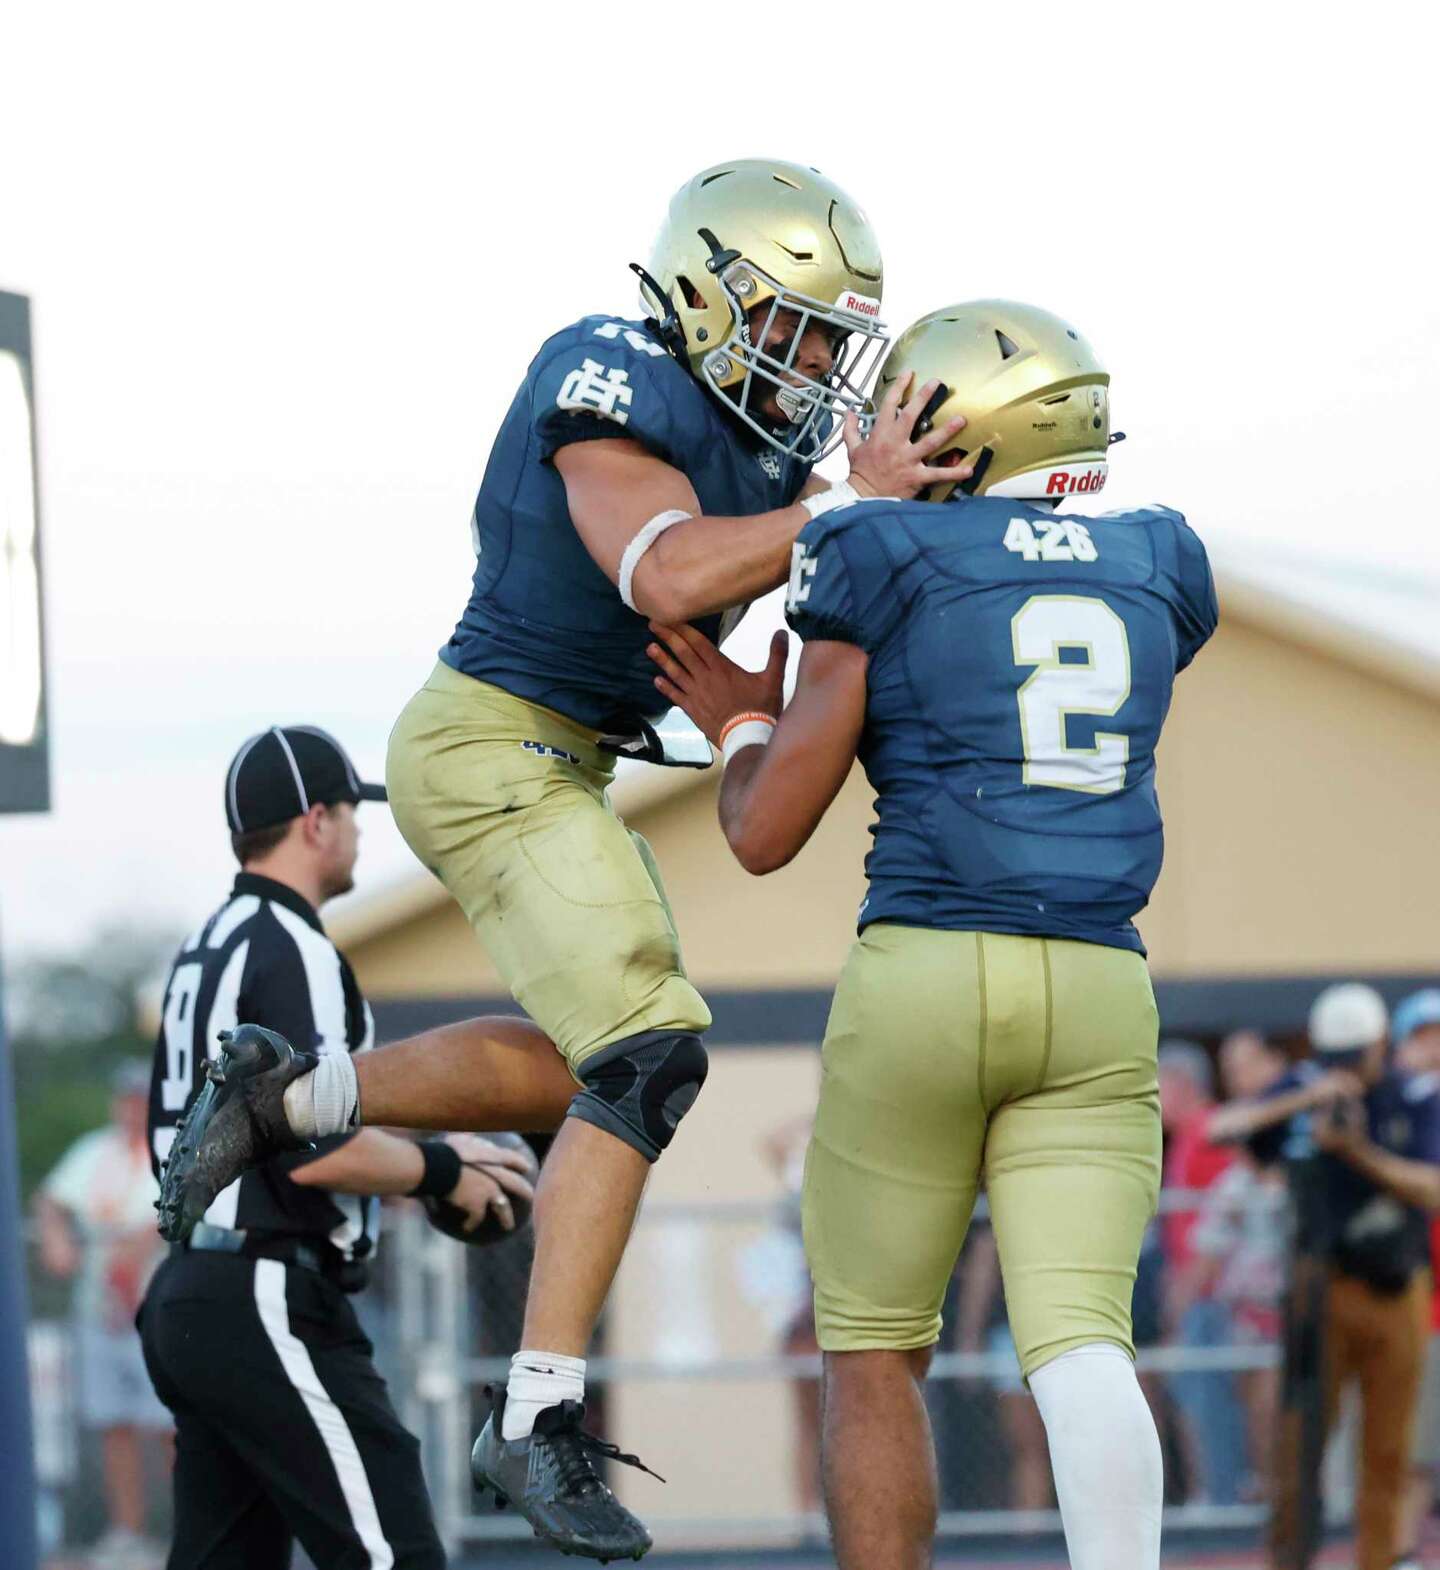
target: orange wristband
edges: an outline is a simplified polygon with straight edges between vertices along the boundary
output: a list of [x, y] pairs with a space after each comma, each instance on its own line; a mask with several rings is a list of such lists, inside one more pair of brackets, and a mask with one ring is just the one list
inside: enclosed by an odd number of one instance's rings
[[723, 762], [728, 764], [736, 753], [750, 746], [768, 744], [772, 737], [777, 723], [773, 716], [757, 711], [745, 711], [731, 716], [725, 723], [720, 732], [719, 744]]
[[756, 721], [766, 724], [773, 728], [777, 722], [774, 716], [760, 711], [741, 711], [731, 716], [721, 728], [719, 736], [719, 745], [722, 750], [727, 737], [733, 729], [742, 723]]

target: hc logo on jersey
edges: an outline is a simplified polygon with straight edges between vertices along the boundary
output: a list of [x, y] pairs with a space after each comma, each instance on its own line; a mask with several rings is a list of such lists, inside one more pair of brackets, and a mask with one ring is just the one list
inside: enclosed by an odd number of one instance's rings
[[782, 462], [778, 453], [768, 450], [757, 454], [757, 460], [764, 473], [772, 480], [779, 480], [781, 476]]
[[571, 371], [564, 379], [556, 399], [557, 408], [592, 413], [622, 425], [628, 424], [628, 408], [633, 398], [633, 390], [628, 384], [628, 373], [621, 367], [607, 368], [587, 357], [579, 368]]

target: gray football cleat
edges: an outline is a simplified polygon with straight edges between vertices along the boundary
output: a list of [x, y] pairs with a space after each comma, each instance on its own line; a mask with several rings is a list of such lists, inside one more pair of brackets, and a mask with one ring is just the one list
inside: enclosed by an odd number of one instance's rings
[[639, 1559], [652, 1547], [651, 1535], [641, 1522], [619, 1502], [594, 1468], [594, 1457], [617, 1461], [659, 1477], [636, 1458], [581, 1430], [585, 1406], [569, 1400], [539, 1413], [532, 1435], [508, 1442], [501, 1437], [505, 1396], [503, 1390], [495, 1396], [492, 1412], [472, 1451], [472, 1475], [478, 1493], [493, 1496], [497, 1509], [512, 1502], [531, 1526], [536, 1537], [566, 1554], [607, 1561], [621, 1558]]
[[161, 1175], [160, 1195], [156, 1203], [161, 1235], [171, 1242], [184, 1242], [219, 1193], [244, 1172], [279, 1152], [310, 1148], [311, 1142], [292, 1133], [286, 1117], [282, 1099], [286, 1086], [316, 1066], [316, 1055], [296, 1051], [280, 1034], [250, 1023], [220, 1033], [221, 1054], [206, 1065], [207, 1081], [177, 1128], [175, 1139]]

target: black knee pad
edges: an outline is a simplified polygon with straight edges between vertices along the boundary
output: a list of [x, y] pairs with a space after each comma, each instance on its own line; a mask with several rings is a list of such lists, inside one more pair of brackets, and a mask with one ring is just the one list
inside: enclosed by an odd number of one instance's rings
[[650, 1031], [612, 1043], [585, 1061], [576, 1072], [586, 1088], [572, 1102], [568, 1113], [612, 1133], [654, 1162], [669, 1144], [679, 1123], [696, 1099], [708, 1073], [708, 1057], [700, 1036], [689, 1032]]

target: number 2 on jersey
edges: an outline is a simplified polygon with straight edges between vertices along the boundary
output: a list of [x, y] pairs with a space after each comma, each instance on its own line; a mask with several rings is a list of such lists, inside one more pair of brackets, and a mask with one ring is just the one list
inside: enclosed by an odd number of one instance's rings
[[[1027, 784], [1103, 795], [1123, 789], [1129, 745], [1126, 735], [1096, 730], [1093, 747], [1076, 747], [1066, 744], [1066, 722], [1069, 714], [1114, 716], [1129, 697], [1131, 682], [1129, 643], [1124, 622], [1110, 606], [1098, 598], [1066, 595], [1036, 595], [1027, 600], [1011, 621], [1013, 656], [1016, 665], [1036, 667], [1017, 692], [1023, 748], [1022, 779]], [[1062, 661], [1062, 651], [1078, 651], [1084, 658]]]

